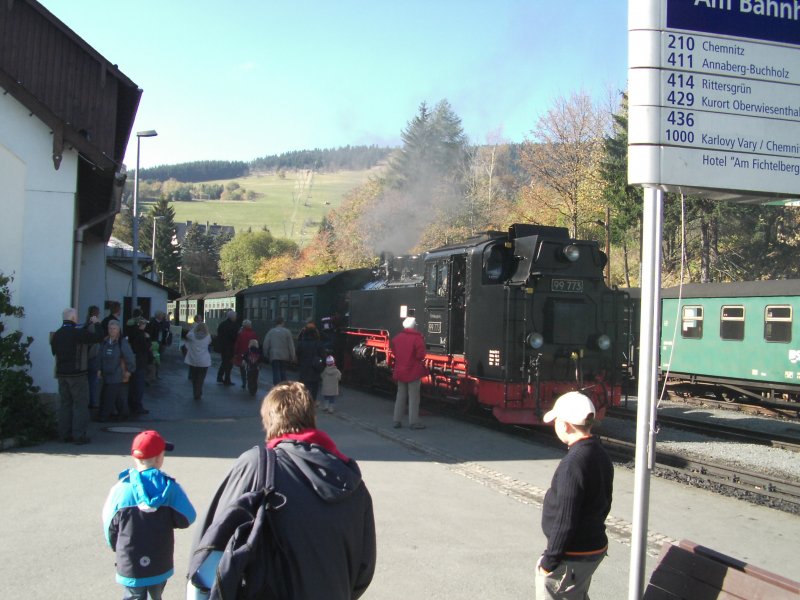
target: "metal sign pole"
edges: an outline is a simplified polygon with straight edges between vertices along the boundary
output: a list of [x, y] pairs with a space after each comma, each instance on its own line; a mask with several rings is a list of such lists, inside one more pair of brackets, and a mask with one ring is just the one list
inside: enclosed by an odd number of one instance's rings
[[632, 521], [631, 553], [628, 600], [641, 600], [644, 588], [644, 573], [647, 543], [650, 473], [655, 455], [655, 443], [654, 426], [657, 390], [659, 311], [661, 268], [662, 221], [664, 192], [650, 187], [644, 189], [643, 229], [641, 277], [641, 305], [636, 442], [634, 503]]

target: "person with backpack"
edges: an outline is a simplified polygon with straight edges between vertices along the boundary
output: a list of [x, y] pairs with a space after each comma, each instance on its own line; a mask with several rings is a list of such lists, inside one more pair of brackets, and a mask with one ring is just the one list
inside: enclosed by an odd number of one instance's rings
[[328, 435], [317, 428], [314, 403], [304, 384], [297, 382], [284, 382], [274, 386], [262, 402], [261, 415], [267, 441], [243, 453], [235, 462], [217, 490], [197, 534], [188, 575], [187, 599], [208, 598], [275, 598], [297, 600], [352, 600], [360, 597], [371, 583], [376, 563], [376, 536], [372, 500], [356, 462], [342, 453]]

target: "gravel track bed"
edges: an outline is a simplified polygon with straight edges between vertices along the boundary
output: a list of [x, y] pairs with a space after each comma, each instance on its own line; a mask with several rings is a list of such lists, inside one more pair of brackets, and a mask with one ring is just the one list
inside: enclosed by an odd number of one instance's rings
[[[764, 474], [779, 480], [800, 483], [800, 458], [797, 453], [781, 449], [755, 444], [744, 444], [662, 426], [656, 438], [657, 450], [681, 455], [696, 459], [708, 459], [721, 462], [746, 470]], [[629, 421], [608, 417], [595, 429], [598, 434], [634, 442], [636, 437], [636, 425]], [[758, 429], [773, 427], [785, 432], [787, 423], [775, 420], [772, 424], [767, 423], [753, 428]], [[689, 410], [683, 409], [680, 414], [688, 416]], [[755, 418], [750, 416], [739, 418], [751, 421]], [[728, 424], [739, 426], [744, 424], [732, 422]], [[708, 413], [708, 409], [702, 409], [700, 413]], [[794, 424], [792, 430], [799, 429]], [[710, 420], [716, 419], [716, 413]], [[724, 419], [729, 422], [734, 419]]]

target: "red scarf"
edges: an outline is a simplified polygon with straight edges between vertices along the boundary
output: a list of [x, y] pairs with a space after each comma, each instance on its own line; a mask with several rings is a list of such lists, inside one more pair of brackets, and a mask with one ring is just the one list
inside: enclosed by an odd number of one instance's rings
[[349, 462], [350, 459], [339, 451], [332, 439], [323, 431], [318, 429], [308, 428], [296, 433], [289, 433], [270, 439], [267, 443], [267, 448], [275, 448], [281, 441], [288, 440], [292, 440], [320, 446], [344, 462]]

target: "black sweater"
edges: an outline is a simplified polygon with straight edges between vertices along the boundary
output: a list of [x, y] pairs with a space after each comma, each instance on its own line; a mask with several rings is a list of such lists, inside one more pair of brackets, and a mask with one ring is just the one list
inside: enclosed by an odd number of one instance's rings
[[541, 566], [546, 571], [553, 571], [567, 554], [578, 555], [602, 551], [608, 544], [604, 522], [610, 510], [612, 498], [613, 476], [613, 465], [597, 437], [591, 437], [574, 443], [557, 467], [544, 501], [542, 519], [542, 529], [548, 540], [547, 548], [543, 554]]
[[50, 341], [52, 353], [56, 358], [56, 377], [71, 377], [86, 375], [88, 368], [88, 351], [91, 344], [101, 342], [103, 338], [99, 325], [96, 324], [81, 328], [71, 321], [64, 321], [61, 328], [52, 334]]

